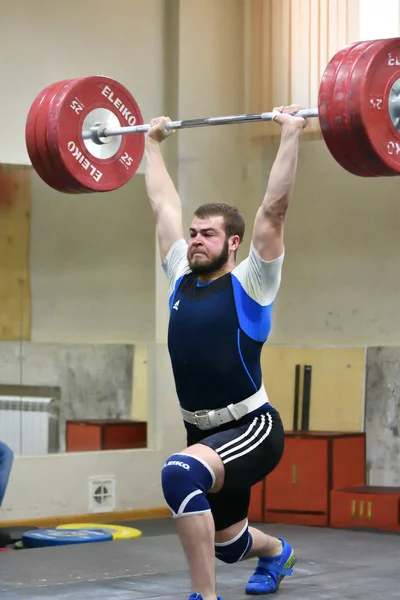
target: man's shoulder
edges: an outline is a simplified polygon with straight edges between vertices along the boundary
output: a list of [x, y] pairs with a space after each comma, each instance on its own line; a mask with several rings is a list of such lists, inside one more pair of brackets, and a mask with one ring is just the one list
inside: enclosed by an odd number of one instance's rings
[[234, 278], [236, 291], [246, 295], [262, 306], [270, 305], [275, 298], [280, 286], [282, 266], [284, 258], [284, 253], [279, 257], [270, 261], [264, 261], [251, 242], [249, 254], [232, 272]]

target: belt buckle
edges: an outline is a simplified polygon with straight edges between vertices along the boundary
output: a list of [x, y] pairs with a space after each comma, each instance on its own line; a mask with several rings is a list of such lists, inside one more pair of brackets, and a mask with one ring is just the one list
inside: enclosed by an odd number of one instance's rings
[[203, 409], [205, 410], [200, 410], [196, 411], [193, 413], [195, 425], [200, 429], [204, 430], [211, 429], [212, 427], [210, 420], [208, 416], [209, 412], [209, 410]]

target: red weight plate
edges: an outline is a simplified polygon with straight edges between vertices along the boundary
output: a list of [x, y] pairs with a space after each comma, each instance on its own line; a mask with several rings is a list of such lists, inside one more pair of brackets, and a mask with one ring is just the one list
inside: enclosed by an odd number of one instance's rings
[[350, 52], [360, 44], [357, 42], [347, 46], [340, 50], [332, 57], [324, 71], [320, 84], [318, 102], [318, 113], [321, 131], [327, 146], [334, 159], [346, 170], [354, 174], [360, 174], [357, 168], [349, 158], [347, 154], [343, 149], [337, 137], [335, 127], [337, 116], [335, 109], [333, 94], [337, 75], [343, 61]]
[[48, 117], [51, 105], [54, 99], [60, 91], [71, 87], [78, 79], [71, 80], [65, 80], [51, 86], [41, 103], [37, 116], [36, 123], [36, 143], [43, 165], [48, 173], [53, 174], [66, 193], [88, 193], [92, 191], [79, 184], [68, 172], [62, 164], [58, 164], [53, 159], [53, 155], [47, 144], [47, 133]]
[[352, 67], [351, 71], [348, 75], [346, 107], [346, 112], [348, 116], [350, 133], [347, 138], [359, 162], [363, 164], [364, 177], [374, 177], [389, 176], [393, 173], [390, 168], [382, 162], [379, 156], [374, 150], [369, 141], [365, 130], [362, 125], [360, 111], [366, 99], [361, 96], [362, 90], [362, 83], [365, 77], [365, 67], [363, 66], [366, 56], [375, 54], [376, 50], [376, 44], [380, 44], [380, 40], [369, 43], [369, 44], [359, 56]]
[[347, 86], [346, 76], [343, 77], [343, 72], [347, 72], [352, 66], [364, 49], [367, 44], [364, 42], [359, 42], [353, 46], [343, 59], [336, 73], [336, 77], [333, 83], [332, 96], [332, 115], [334, 132], [339, 150], [345, 158], [346, 166], [342, 163], [349, 172], [358, 176], [364, 176], [364, 171], [361, 164], [350, 145], [348, 137], [350, 134], [349, 125], [350, 121], [346, 112]]
[[[349, 81], [354, 67], [358, 58], [368, 46], [371, 42], [360, 42], [350, 51], [342, 62], [338, 70], [336, 80], [334, 84], [333, 95], [334, 128], [337, 141], [339, 146], [346, 155], [353, 166], [352, 173], [362, 177], [366, 176], [365, 161], [365, 157], [363, 152], [360, 153], [360, 142], [356, 137], [356, 133], [351, 127], [350, 117], [347, 112], [347, 99], [349, 91]], [[370, 173], [372, 165], [368, 165]]]
[[[377, 162], [388, 169], [387, 176], [397, 176], [400, 172], [400, 134], [392, 121], [390, 109], [392, 98], [391, 91], [400, 85], [400, 38], [392, 38], [378, 41], [359, 59], [353, 75], [353, 80], [357, 83], [349, 103], [349, 110], [355, 123], [365, 138], [365, 142], [374, 154]], [[398, 109], [395, 114], [399, 114]], [[394, 97], [398, 96], [395, 92]]]
[[64, 188], [60, 185], [60, 181], [55, 176], [53, 172], [48, 172], [43, 163], [36, 141], [36, 124], [38, 112], [44, 99], [49, 92], [56, 84], [52, 84], [48, 86], [37, 95], [32, 104], [28, 113], [25, 129], [25, 136], [27, 151], [33, 167], [42, 180], [48, 185], [57, 191], [64, 192]]
[[120, 84], [111, 78], [99, 76], [93, 76], [80, 80], [66, 90], [61, 90], [54, 98], [49, 111], [47, 141], [52, 155], [57, 156], [72, 177], [82, 185], [96, 192], [110, 191], [119, 188], [129, 181], [138, 169], [144, 152], [144, 134], [131, 134], [109, 138], [109, 142], [101, 146], [83, 138], [83, 131], [89, 130], [96, 122], [106, 123], [110, 127], [116, 127], [138, 125], [143, 123], [141, 112], [132, 95]]
[[335, 131], [340, 145], [357, 169], [354, 173], [364, 177], [381, 176], [388, 174], [388, 168], [383, 168], [373, 153], [371, 153], [358, 127], [355, 125], [351, 115], [348, 110], [348, 98], [353, 96], [354, 90], [357, 86], [352, 78], [353, 73], [360, 58], [376, 43], [373, 41], [361, 43], [349, 52], [340, 66], [334, 88], [333, 103], [335, 116]]

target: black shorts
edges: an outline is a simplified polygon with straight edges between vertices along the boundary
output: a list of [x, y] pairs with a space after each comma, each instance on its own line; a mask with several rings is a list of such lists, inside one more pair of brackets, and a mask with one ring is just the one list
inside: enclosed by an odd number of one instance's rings
[[187, 437], [188, 445], [200, 443], [210, 447], [215, 450], [222, 460], [225, 468], [224, 485], [218, 493], [209, 493], [207, 496], [214, 519], [216, 531], [220, 531], [247, 518], [250, 497], [251, 487], [266, 477], [279, 464], [284, 448], [284, 429], [279, 413], [272, 407], [268, 407], [235, 423], [222, 426], [209, 435], [205, 432], [191, 426], [187, 426]]

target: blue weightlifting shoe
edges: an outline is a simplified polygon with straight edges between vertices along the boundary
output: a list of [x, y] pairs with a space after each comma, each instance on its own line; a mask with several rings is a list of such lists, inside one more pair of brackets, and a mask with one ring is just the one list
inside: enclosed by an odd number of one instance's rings
[[[202, 594], [195, 592], [190, 595], [189, 600], [203, 600]], [[217, 600], [222, 600], [222, 598], [218, 596], [217, 595]]]
[[278, 538], [282, 543], [282, 553], [274, 557], [267, 557], [259, 558], [257, 567], [254, 573], [250, 578], [245, 589], [246, 594], [251, 595], [271, 594], [277, 592], [280, 584], [284, 577], [293, 574], [293, 568], [296, 562], [296, 558], [292, 548], [283, 538]]

